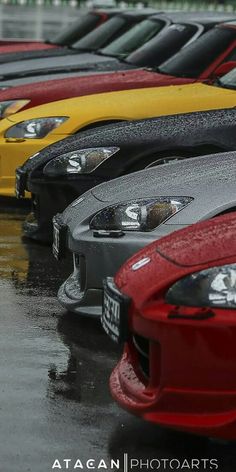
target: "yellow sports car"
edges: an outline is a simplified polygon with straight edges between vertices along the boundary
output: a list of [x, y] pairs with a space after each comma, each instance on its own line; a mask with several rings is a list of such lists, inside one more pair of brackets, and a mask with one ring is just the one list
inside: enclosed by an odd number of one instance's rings
[[154, 117], [164, 115], [236, 107], [236, 91], [221, 87], [205, 85], [199, 83], [190, 85], [161, 87], [104, 93], [63, 100], [44, 105], [38, 106], [11, 116], [0, 122], [0, 195], [9, 196], [14, 196], [15, 168], [23, 164], [25, 160], [47, 146], [93, 125], [122, 120], [131, 120]]

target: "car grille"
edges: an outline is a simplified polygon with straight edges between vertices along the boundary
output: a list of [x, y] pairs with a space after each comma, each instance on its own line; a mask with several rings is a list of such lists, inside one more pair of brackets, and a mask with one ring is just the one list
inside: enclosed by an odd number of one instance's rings
[[135, 334], [133, 336], [133, 344], [137, 355], [139, 367], [141, 371], [146, 378], [149, 378], [150, 374], [150, 364], [149, 351], [150, 345], [149, 340], [139, 335]]

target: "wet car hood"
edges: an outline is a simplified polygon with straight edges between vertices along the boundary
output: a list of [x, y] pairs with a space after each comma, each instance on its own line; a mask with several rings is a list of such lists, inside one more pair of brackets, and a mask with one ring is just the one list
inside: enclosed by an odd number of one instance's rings
[[11, 51], [7, 52], [1, 48], [0, 60], [0, 64], [4, 64], [12, 62], [25, 60], [30, 59], [44, 58], [54, 56], [64, 56], [64, 55], [76, 53], [76, 51], [68, 48], [44, 43], [44, 46], [38, 47], [33, 48], [33, 42], [30, 46], [23, 48], [22, 46], [18, 51], [18, 49]]
[[236, 255], [236, 241], [235, 237], [236, 227], [236, 215], [234, 212], [233, 215], [229, 214], [200, 224], [191, 226], [179, 232], [170, 235], [158, 241], [156, 249], [164, 258], [181, 266], [188, 267], [220, 260], [226, 258]]
[[182, 161], [174, 162], [170, 164], [165, 164], [124, 176], [107, 183], [99, 185], [92, 190], [93, 195], [99, 200], [109, 204], [115, 200], [118, 201], [131, 200], [134, 198], [140, 198], [149, 197], [153, 195], [183, 195], [195, 197], [199, 197], [202, 191], [206, 192], [204, 197], [211, 197], [216, 185], [218, 186], [233, 183], [236, 175], [236, 152], [217, 154], [214, 155], [197, 157]]
[[232, 152], [199, 157], [164, 165], [128, 175], [100, 185], [87, 192], [76, 201], [69, 205], [62, 215], [64, 223], [70, 226], [71, 231], [78, 225], [89, 220], [96, 212], [108, 206], [136, 200], [161, 196], [176, 197], [185, 196], [193, 199], [189, 205], [166, 221], [165, 225], [189, 225], [215, 216], [223, 211], [236, 206], [235, 184], [236, 172], [236, 152]]
[[[144, 302], [149, 298], [150, 294], [171, 285], [179, 279], [193, 272], [203, 270], [211, 266], [224, 264], [235, 263], [236, 249], [236, 240], [234, 236], [236, 229], [236, 213], [232, 213], [215, 218], [212, 220], [201, 222], [170, 234], [150, 244], [139, 251], [126, 262], [117, 273], [115, 277], [115, 281], [117, 285], [122, 291], [135, 300], [136, 305], [142, 307]], [[133, 270], [133, 266], [139, 264], [143, 259], [149, 261], [139, 268], [138, 273]]]
[[[126, 158], [127, 153], [130, 157], [133, 155], [142, 157], [144, 152], [156, 154], [156, 150], [160, 151], [168, 149], [168, 151], [192, 147], [203, 146], [205, 150], [209, 142], [213, 142], [222, 149], [226, 151], [230, 151], [235, 148], [236, 142], [236, 109], [224, 109], [204, 112], [198, 112], [181, 114], [128, 122], [123, 122], [104, 126], [93, 130], [83, 131], [78, 135], [74, 135], [45, 148], [33, 159], [28, 159], [20, 168], [25, 172], [31, 172], [36, 171], [48, 162], [58, 156], [65, 153], [89, 147], [112, 146], [116, 146], [120, 147], [120, 152]], [[106, 167], [111, 165], [108, 159], [106, 163]], [[98, 171], [101, 171], [102, 167], [101, 165]], [[128, 73], [129, 77], [131, 77], [131, 73]], [[119, 154], [117, 154], [117, 159], [119, 159]]]
[[106, 73], [92, 74], [83, 78], [82, 76], [51, 81], [44, 81], [38, 84], [32, 83], [27, 84], [27, 86], [20, 86], [0, 92], [0, 101], [21, 99], [25, 97], [31, 101], [21, 110], [46, 103], [64, 99], [109, 91], [115, 91], [140, 87], [154, 87], [156, 84], [156, 73], [140, 69], [134, 69], [136, 70], [124, 71], [117, 71]]
[[[3, 80], [2, 81], [0, 77], [0, 93], [1, 91], [1, 86], [4, 90], [6, 88], [10, 88], [25, 85], [37, 83], [44, 81], [52, 81], [60, 79], [68, 79], [78, 77], [88, 76], [96, 74], [103, 74], [107, 70], [98, 70], [94, 71], [94, 69], [89, 68], [79, 72], [77, 66], [75, 72], [69, 72], [65, 70], [61, 72], [56, 72], [52, 69], [51, 71], [49, 70], [36, 71], [35, 74], [37, 75], [32, 75], [24, 77], [17, 78], [15, 79]], [[113, 62], [109, 67], [109, 70], [125, 70], [136, 69], [136, 67], [132, 67], [124, 64], [120, 64], [117, 68], [117, 64]]]
[[121, 64], [117, 59], [90, 53], [82, 53], [74, 54], [74, 53], [70, 55], [49, 57], [46, 58], [34, 59], [23, 61], [18, 61], [5, 64], [2, 64], [0, 68], [0, 80], [10, 79], [38, 74], [42, 71], [46, 72], [52, 70], [55, 72], [63, 72], [71, 68], [78, 71], [88, 69], [99, 70], [99, 67], [106, 69], [106, 67], [113, 66], [117, 66]]

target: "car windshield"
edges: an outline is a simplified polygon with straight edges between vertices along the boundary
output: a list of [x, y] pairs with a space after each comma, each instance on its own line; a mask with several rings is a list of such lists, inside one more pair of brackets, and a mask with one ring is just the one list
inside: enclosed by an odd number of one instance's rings
[[234, 69], [220, 79], [217, 79], [217, 84], [222, 87], [231, 89], [236, 90], [236, 68], [234, 68]]
[[214, 60], [227, 49], [236, 38], [236, 28], [215, 28], [206, 33], [194, 42], [178, 53], [159, 68], [160, 72], [177, 77], [196, 78], [206, 70]]
[[188, 24], [176, 24], [170, 26], [157, 36], [149, 41], [143, 46], [127, 57], [126, 61], [129, 63], [137, 66], [146, 67], [156, 68], [165, 61], [172, 56], [184, 46], [197, 32], [197, 26]]
[[104, 47], [101, 51], [102, 54], [119, 58], [126, 58], [130, 53], [134, 51], [140, 47], [154, 36], [159, 33], [165, 24], [162, 20], [149, 20], [145, 20], [134, 26], [124, 34], [111, 43], [105, 48]]
[[89, 33], [91, 31], [98, 25], [101, 19], [100, 15], [94, 13], [90, 13], [81, 17], [81, 18], [65, 29], [59, 34], [52, 38], [51, 43], [63, 46], [68, 46], [73, 44], [73, 43]]
[[73, 44], [73, 48], [89, 51], [95, 51], [105, 46], [114, 39], [118, 36], [124, 33], [130, 26], [130, 22], [128, 18], [121, 16], [115, 16], [109, 20], [104, 23], [93, 31], [92, 31], [80, 40]]

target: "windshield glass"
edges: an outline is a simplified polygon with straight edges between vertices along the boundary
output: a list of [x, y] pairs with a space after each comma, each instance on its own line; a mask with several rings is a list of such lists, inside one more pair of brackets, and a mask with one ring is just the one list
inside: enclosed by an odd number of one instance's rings
[[216, 60], [219, 55], [224, 52], [236, 38], [236, 29], [232, 28], [214, 28], [214, 29], [204, 34], [197, 40], [188, 46], [174, 57], [164, 64], [159, 69], [162, 73], [179, 77], [196, 78], [207, 69], [208, 66]]
[[52, 43], [64, 46], [68, 46], [79, 40], [81, 38], [86, 35], [96, 27], [99, 23], [101, 19], [100, 15], [90, 13], [81, 17], [81, 18], [65, 29], [59, 34], [54, 37], [51, 41]]
[[115, 16], [109, 20], [104, 23], [93, 31], [92, 31], [80, 40], [73, 44], [73, 47], [77, 49], [83, 49], [87, 51], [95, 51], [103, 47], [114, 39], [119, 35], [126, 31], [130, 25], [130, 23], [128, 19], [124, 17], [120, 16]]
[[217, 81], [219, 85], [220, 85], [226, 88], [233, 89], [235, 90], [236, 88], [236, 68], [234, 68], [234, 69], [224, 76]]
[[101, 50], [102, 54], [116, 57], [120, 58], [124, 58], [128, 56], [132, 52], [141, 46], [161, 31], [165, 23], [162, 21], [149, 20], [145, 20], [137, 24], [120, 37]]
[[170, 26], [157, 36], [146, 43], [146, 44], [127, 57], [127, 62], [138, 66], [156, 68], [165, 61], [172, 56], [188, 42], [197, 31], [197, 27], [193, 25], [174, 24]]

